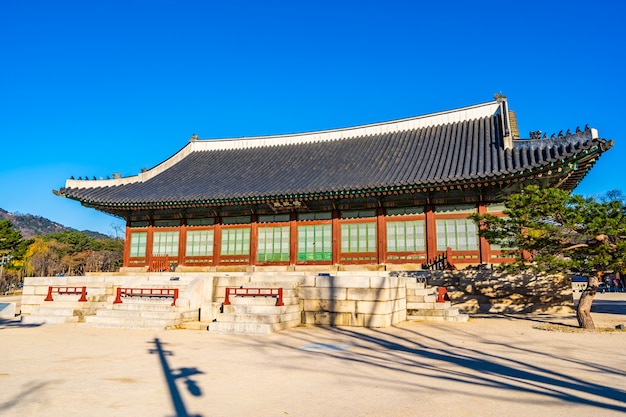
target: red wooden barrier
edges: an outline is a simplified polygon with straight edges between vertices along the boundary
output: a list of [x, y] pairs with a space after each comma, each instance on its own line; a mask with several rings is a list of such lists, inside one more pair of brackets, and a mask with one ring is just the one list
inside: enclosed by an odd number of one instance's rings
[[225, 299], [223, 305], [230, 305], [230, 295], [237, 296], [253, 296], [251, 297], [264, 296], [277, 297], [277, 301], [276, 306], [284, 306], [283, 297], [283, 288], [226, 288], [225, 295]]
[[149, 272], [163, 272], [168, 271], [170, 270], [170, 266], [169, 255], [167, 255], [163, 258], [161, 258], [153, 259], [149, 268]]
[[87, 294], [85, 286], [79, 287], [57, 286], [49, 286], [47, 296], [43, 301], [53, 301], [52, 293], [55, 288], [58, 295], [62, 295], [71, 294], [82, 294], [78, 302], [86, 302], [87, 300], [86, 296]]
[[447, 289], [442, 287], [439, 287], [438, 290], [438, 295], [436, 301], [438, 303], [442, 303], [450, 300], [449, 296], [447, 292]]
[[116, 298], [112, 304], [118, 304], [122, 303], [121, 296], [131, 296], [154, 297], [173, 297], [173, 301], [171, 306], [175, 306], [176, 301], [179, 295], [179, 288], [117, 288]]

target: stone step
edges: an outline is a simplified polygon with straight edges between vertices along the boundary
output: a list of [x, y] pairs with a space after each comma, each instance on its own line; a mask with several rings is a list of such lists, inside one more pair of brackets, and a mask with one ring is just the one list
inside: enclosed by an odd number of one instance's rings
[[461, 314], [454, 316], [436, 316], [414, 315], [408, 315], [406, 320], [417, 321], [425, 321], [448, 322], [466, 322], [469, 320], [469, 316], [466, 314]]
[[300, 319], [289, 322], [285, 322], [269, 324], [265, 323], [244, 323], [222, 322], [213, 322], [209, 324], [208, 329], [209, 333], [226, 334], [238, 334], [261, 335], [268, 334], [277, 331], [286, 329], [291, 327], [295, 327], [300, 324]]
[[[32, 310], [31, 315], [46, 316], [67, 316], [67, 317], [84, 315], [85, 311], [83, 310], [72, 308], [63, 308], [43, 307], [39, 307]], [[92, 314], [95, 314], [95, 310], [92, 310]]]
[[284, 291], [293, 290], [298, 287], [300, 281], [296, 280], [294, 281], [272, 280], [265, 280], [262, 278], [258, 278], [252, 277], [250, 282], [243, 284], [243, 288], [283, 288]]
[[450, 317], [459, 315], [459, 308], [451, 308], [434, 310], [436, 309], [407, 309], [407, 316], [429, 316], [436, 317], [434, 316], [446, 317]]
[[229, 305], [223, 306], [223, 313], [231, 313], [254, 314], [282, 314], [296, 312], [300, 312], [300, 308], [299, 304], [294, 304], [282, 306], [277, 306], [237, 304]]
[[208, 327], [211, 322], [195, 321], [187, 321], [180, 323], [176, 326], [178, 329], [185, 330], [194, 330], [207, 331]]
[[92, 327], [109, 327], [135, 329], [160, 329], [162, 330], [170, 328], [175, 328], [177, 324], [177, 320], [171, 319], [170, 320], [149, 318], [142, 317], [134, 318], [122, 318], [95, 316], [87, 316], [84, 325]]
[[[122, 300], [122, 304], [167, 304], [171, 305], [174, 300], [174, 297], [142, 297], [132, 295], [134, 296], [123, 296], [119, 298]], [[107, 298], [107, 303], [113, 304], [117, 297], [116, 295], [112, 295]]]
[[101, 309], [97, 311], [96, 317], [123, 318], [139, 318], [158, 319], [173, 320], [178, 319], [182, 319], [183, 314], [178, 312], [172, 311], [153, 311], [131, 310], [105, 310]]
[[[155, 286], [162, 285], [166, 287], [173, 286], [185, 286], [193, 281], [199, 277], [197, 276], [187, 276], [173, 272], [174, 273], [164, 273], [161, 275], [150, 275], [144, 278], [143, 282], [150, 286]], [[170, 279], [172, 278], [179, 278], [177, 279]]]
[[217, 322], [249, 323], [276, 323], [287, 322], [300, 319], [302, 313], [298, 312], [294, 312], [290, 313], [269, 315], [265, 314], [252, 314], [230, 313], [219, 314], [216, 318]]
[[434, 295], [407, 295], [407, 302], [414, 303], [435, 303], [437, 299], [437, 296], [433, 294]]
[[34, 315], [21, 315], [21, 323], [26, 324], [56, 324], [75, 323], [79, 322], [79, 316], [54, 316], [48, 315], [44, 316]]
[[[229, 299], [231, 305], [248, 305], [271, 306], [276, 306], [277, 300], [277, 296], [230, 296]], [[286, 305], [299, 305], [299, 298], [293, 297], [283, 297], [283, 303]]]
[[439, 303], [435, 302], [411, 302], [407, 300], [407, 310], [416, 309], [427, 309], [440, 310], [444, 310], [451, 307], [451, 302], [447, 301]]
[[127, 310], [134, 310], [157, 311], [169, 311], [174, 309], [175, 307], [171, 305], [173, 299], [169, 299], [169, 302], [151, 302], [149, 301], [143, 302], [140, 300], [128, 300], [123, 298], [121, 304], [115, 304], [111, 303], [107, 304], [106, 309]]
[[61, 300], [57, 301], [56, 299], [50, 302], [44, 302], [39, 304], [41, 308], [73, 308], [77, 309], [94, 308], [100, 308], [108, 304], [105, 297], [100, 300], [96, 301], [79, 302], [75, 300], [67, 300], [65, 301]]
[[[294, 289], [283, 289], [283, 298], [293, 298], [298, 297], [298, 290]], [[224, 289], [219, 289], [217, 293], [222, 294], [225, 296], [225, 291], [226, 287], [222, 288]], [[257, 295], [260, 296], [264, 296], [277, 298], [278, 296], [277, 294], [271, 295], [267, 294], [269, 295]], [[241, 297], [245, 297], [242, 295], [232, 295], [231, 293], [230, 298], [237, 296]], [[261, 288], [261, 287], [243, 287], [246, 288], [252, 289]], [[271, 289], [276, 289], [276, 287], [272, 287]], [[249, 295], [248, 297], [253, 297], [253, 295]], [[236, 288], [234, 287], [227, 287], [230, 288]]]

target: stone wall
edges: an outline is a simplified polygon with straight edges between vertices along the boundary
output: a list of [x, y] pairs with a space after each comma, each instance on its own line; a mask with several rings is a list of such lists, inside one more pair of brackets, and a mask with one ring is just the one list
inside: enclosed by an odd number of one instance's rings
[[312, 325], [327, 325], [369, 327], [385, 327], [406, 320], [406, 278], [371, 275], [319, 275], [310, 277], [300, 284], [299, 294], [302, 307], [302, 323]]
[[[124, 282], [124, 277], [109, 275], [100, 275], [96, 276], [75, 276], [53, 277], [25, 277], [21, 302], [21, 315], [27, 315], [31, 314], [33, 310], [45, 304], [44, 300], [47, 296], [49, 287], [87, 287], [87, 303], [81, 303], [82, 308], [87, 309], [91, 303], [105, 301], [107, 297], [113, 295], [114, 287], [119, 286]], [[55, 295], [53, 299], [67, 301], [77, 301], [80, 295]]]
[[465, 313], [534, 313], [567, 314], [573, 313], [573, 296], [570, 276], [560, 274], [540, 274], [532, 272], [527, 272], [516, 274], [505, 273], [492, 270], [466, 270], [453, 271], [430, 271], [427, 280], [429, 286], [435, 286], [446, 287], [453, 305]]

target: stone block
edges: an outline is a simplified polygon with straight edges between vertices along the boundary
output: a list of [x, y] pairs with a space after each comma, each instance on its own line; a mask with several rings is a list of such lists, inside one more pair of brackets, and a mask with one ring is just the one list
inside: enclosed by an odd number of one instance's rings
[[395, 299], [397, 300], [392, 300], [392, 307], [394, 312], [405, 310], [406, 310], [407, 302], [407, 300], [405, 299]]
[[316, 280], [317, 276], [311, 275], [306, 275], [301, 279], [300, 286], [303, 287], [315, 287]]
[[428, 302], [430, 303], [422, 302], [407, 302], [407, 309], [434, 309], [434, 302]]
[[363, 314], [363, 326], [370, 328], [376, 328], [387, 327], [392, 325], [392, 314]]
[[390, 289], [374, 288], [347, 288], [347, 300], [370, 301], [384, 301], [389, 300], [393, 298]]
[[250, 282], [250, 276], [219, 276], [214, 282], [217, 287], [239, 287], [246, 284]]
[[354, 301], [336, 300], [327, 300], [312, 299], [308, 300], [303, 300], [303, 307], [304, 311], [314, 312], [319, 311], [333, 312], [350, 313], [356, 313], [356, 304]]
[[356, 276], [316, 276], [316, 287], [321, 288], [370, 288], [370, 277]]
[[384, 276], [380, 277], [371, 277], [371, 288], [395, 288], [399, 286], [402, 278], [396, 277], [389, 277]]
[[357, 305], [356, 312], [359, 314], [367, 314], [371, 315], [386, 314], [390, 314], [393, 310], [393, 306], [392, 302], [388, 301], [376, 302], [378, 301], [356, 301], [356, 307]]
[[424, 295], [423, 301], [426, 302], [431, 303], [435, 303], [437, 299], [437, 295], [426, 295], [425, 297]]
[[24, 286], [24, 288], [22, 288], [22, 295], [34, 295], [35, 293], [35, 287], [34, 287], [31, 285], [27, 286]]
[[21, 305], [38, 305], [44, 303], [45, 296], [41, 295], [22, 295]]
[[350, 313], [316, 312], [304, 312], [304, 324], [322, 325], [337, 326], [353, 326], [358, 324], [358, 319], [354, 314]]
[[392, 325], [393, 324], [399, 323], [406, 320], [407, 318], [407, 313], [406, 309], [402, 309], [400, 310], [394, 311], [391, 316]]
[[346, 288], [300, 288], [300, 298], [304, 299], [329, 300], [346, 300]]

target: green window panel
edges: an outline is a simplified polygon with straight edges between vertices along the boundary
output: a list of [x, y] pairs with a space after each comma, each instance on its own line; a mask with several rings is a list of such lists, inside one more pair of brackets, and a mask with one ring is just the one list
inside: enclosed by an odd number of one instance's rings
[[290, 226], [281, 226], [279, 227], [259, 227], [258, 232], [258, 245], [257, 249], [258, 255], [258, 261], [263, 262], [289, 262], [290, 246]]
[[376, 252], [376, 222], [368, 222], [366, 223], [346, 223], [341, 225], [341, 253], [353, 253]]
[[233, 229], [222, 229], [221, 255], [249, 255], [250, 251], [250, 228], [237, 228]]
[[130, 257], [146, 257], [147, 236], [147, 232], [137, 232], [131, 233], [130, 240]]
[[186, 238], [186, 243], [185, 256], [213, 256], [214, 240], [214, 230], [195, 230], [191, 231], [187, 231]]
[[152, 256], [163, 256], [167, 255], [175, 257], [179, 256], [178, 255], [179, 237], [179, 231], [169, 231], [165, 232], [155, 232], [153, 235], [153, 239]]
[[426, 249], [425, 240], [425, 229], [424, 220], [412, 220], [410, 221], [399, 221], [387, 222], [386, 226], [387, 236], [387, 252], [424, 252]]
[[332, 261], [332, 224], [320, 224], [322, 225], [298, 226], [298, 261]]
[[468, 219], [461, 218], [457, 219], [442, 219], [436, 220], [437, 242], [437, 251], [444, 251], [449, 247], [454, 250], [478, 250], [478, 230], [474, 222]]

